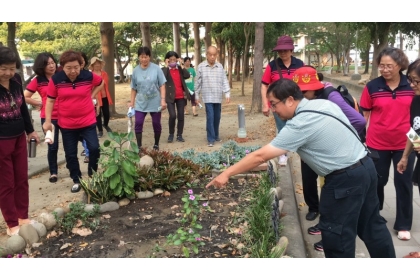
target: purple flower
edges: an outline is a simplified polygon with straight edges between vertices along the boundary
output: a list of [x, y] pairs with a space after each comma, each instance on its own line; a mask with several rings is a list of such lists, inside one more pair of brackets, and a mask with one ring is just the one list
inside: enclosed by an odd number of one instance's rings
[[18, 258], [22, 258], [22, 254], [18, 254]]
[[189, 197], [190, 200], [194, 200], [195, 198], [195, 196], [191, 195]]
[[228, 165], [226, 163], [222, 163], [224, 164], [222, 165], [226, 167]]
[[208, 203], [203, 203], [203, 206], [206, 207], [208, 206]]
[[246, 150], [245, 153], [247, 154], [251, 151], [248, 150]]
[[193, 190], [191, 189], [189, 189], [188, 192], [188, 194], [192, 195], [193, 194]]
[[196, 241], [200, 241], [202, 239], [200, 237], [196, 237], [195, 239]]
[[189, 229], [189, 233], [191, 234], [195, 232], [191, 229]]
[[13, 258], [12, 255], [8, 254], [7, 257], [8, 258]]
[[235, 156], [232, 156], [232, 159], [235, 159]]

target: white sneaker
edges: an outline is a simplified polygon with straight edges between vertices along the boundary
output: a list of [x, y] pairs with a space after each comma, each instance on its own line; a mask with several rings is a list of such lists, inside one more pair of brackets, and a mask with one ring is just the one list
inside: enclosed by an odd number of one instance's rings
[[288, 159], [286, 155], [281, 155], [279, 158], [279, 162], [280, 166], [285, 166], [287, 165], [287, 161]]

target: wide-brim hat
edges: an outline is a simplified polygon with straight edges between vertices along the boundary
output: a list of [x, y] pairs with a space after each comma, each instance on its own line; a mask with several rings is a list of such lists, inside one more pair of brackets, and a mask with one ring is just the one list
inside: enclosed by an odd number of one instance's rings
[[318, 78], [317, 71], [313, 67], [307, 66], [303, 66], [295, 71], [292, 80], [297, 83], [301, 91], [316, 90], [318, 90], [324, 88], [324, 84], [319, 81], [319, 76]]
[[95, 56], [96, 57], [92, 57], [90, 61], [89, 69], [92, 70], [93, 70], [93, 64], [98, 61], [101, 62], [102, 66], [102, 68], [104, 67], [105, 63], [104, 61], [99, 58]]
[[289, 36], [285, 35], [280, 37], [279, 37], [277, 41], [277, 45], [274, 47], [272, 51], [289, 50], [294, 50], [294, 42], [292, 38]]

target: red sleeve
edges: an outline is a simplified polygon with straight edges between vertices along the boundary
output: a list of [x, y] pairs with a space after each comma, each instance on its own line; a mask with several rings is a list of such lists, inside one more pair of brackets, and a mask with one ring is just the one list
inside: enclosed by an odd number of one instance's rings
[[370, 94], [368, 90], [367, 86], [365, 86], [362, 92], [360, 100], [360, 105], [363, 109], [367, 110], [371, 110], [372, 108], [372, 100], [370, 96]]
[[92, 85], [96, 87], [97, 86], [99, 86], [102, 82], [102, 77], [94, 73], [92, 73], [93, 76], [92, 81]]
[[37, 82], [37, 78], [33, 78], [35, 79], [32, 79], [28, 85], [27, 84], [26, 90], [31, 91], [29, 92], [35, 93], [37, 90], [38, 86]]
[[57, 96], [57, 90], [53, 81], [53, 79], [50, 79], [48, 85], [47, 93], [47, 97], [49, 97], [55, 99]]
[[272, 83], [271, 74], [271, 69], [270, 64], [267, 64], [267, 66], [264, 73], [262, 77], [262, 81], [260, 81], [264, 84], [268, 85]]

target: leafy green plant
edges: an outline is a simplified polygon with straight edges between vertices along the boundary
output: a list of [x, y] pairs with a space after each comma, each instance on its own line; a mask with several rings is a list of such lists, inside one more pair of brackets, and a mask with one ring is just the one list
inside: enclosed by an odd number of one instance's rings
[[85, 180], [83, 179], [80, 180], [81, 186], [86, 193], [88, 197], [88, 203], [93, 203], [102, 204], [111, 200], [115, 197], [110, 185], [109, 181], [110, 181], [109, 177], [105, 177], [103, 173], [93, 171], [92, 177]]
[[182, 199], [184, 203], [182, 210], [183, 216], [180, 222], [181, 222], [182, 226], [178, 228], [176, 232], [167, 236], [167, 245], [181, 246], [181, 250], [185, 257], [189, 257], [191, 252], [198, 254], [198, 250], [199, 246], [203, 246], [205, 243], [202, 241], [201, 236], [198, 232], [198, 230], [202, 229], [202, 225], [199, 222], [199, 217], [202, 210], [208, 208], [208, 204], [204, 203], [200, 206], [200, 196], [194, 193], [192, 189], [188, 189], [185, 193]]
[[[136, 171], [136, 166], [140, 159], [138, 146], [133, 140], [135, 137], [133, 132], [127, 133], [110, 132], [108, 134], [111, 140], [106, 139], [101, 147], [101, 156], [99, 162], [104, 170], [105, 170], [103, 175], [105, 178], [109, 178], [109, 184], [115, 196], [122, 197], [130, 197], [134, 192], [134, 188], [135, 184], [138, 180], [138, 175]], [[129, 143], [129, 148], [124, 148], [125, 143]]]
[[85, 211], [85, 204], [81, 202], [76, 202], [69, 205], [70, 211], [60, 218], [58, 217], [56, 212], [52, 212], [57, 222], [59, 227], [66, 233], [70, 233], [75, 226], [81, 221], [83, 226], [92, 230], [96, 229], [99, 224], [99, 220], [95, 218], [99, 215], [99, 205], [95, 204], [92, 211]]

